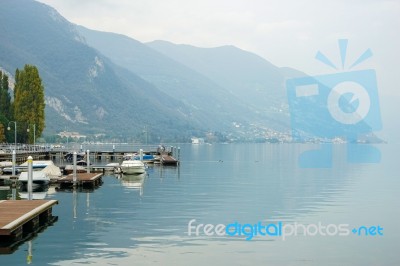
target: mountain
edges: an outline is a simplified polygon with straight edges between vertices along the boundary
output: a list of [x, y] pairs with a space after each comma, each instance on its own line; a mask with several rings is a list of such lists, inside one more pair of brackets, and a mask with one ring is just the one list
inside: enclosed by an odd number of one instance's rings
[[51, 7], [31, 0], [3, 0], [0, 14], [0, 68], [14, 74], [16, 68], [22, 68], [24, 64], [37, 65], [45, 87], [47, 133], [53, 133], [64, 130], [80, 132], [84, 134], [102, 133], [121, 139], [126, 136], [143, 137], [143, 131], [149, 132], [153, 141], [166, 140], [188, 140], [192, 135], [203, 136], [207, 132], [222, 133], [233, 136], [247, 138], [265, 138], [267, 131], [272, 137], [281, 132], [289, 132], [289, 114], [286, 96], [285, 79], [304, 74], [293, 69], [277, 67], [261, 57], [233, 46], [225, 46], [213, 48], [201, 48], [188, 45], [179, 45], [163, 41], [156, 41], [145, 44], [123, 35], [90, 30], [70, 23]]
[[76, 131], [90, 133], [106, 133], [112, 136], [140, 135], [145, 125], [153, 132], [156, 132], [161, 140], [165, 135], [190, 137], [190, 130], [198, 129], [200, 125], [191, 121], [189, 110], [183, 102], [172, 97], [161, 91], [157, 87], [141, 78], [134, 73], [120, 67], [96, 50], [87, 45], [75, 26], [62, 17], [57, 11], [46, 5], [30, 0], [3, 0], [0, 14], [0, 67], [10, 73], [15, 73], [15, 68], [23, 68], [24, 64], [31, 64], [37, 66], [45, 88], [46, 108], [46, 132], [53, 133], [66, 129], [70, 131]]
[[[261, 128], [267, 128], [280, 131], [288, 131], [289, 125], [288, 110], [284, 84], [287, 77], [300, 76], [304, 73], [288, 68], [278, 68], [259, 56], [232, 46], [228, 46], [213, 48], [202, 48], [186, 45], [178, 45], [163, 41], [157, 41], [145, 44], [124, 35], [96, 31], [81, 27], [76, 28], [89, 45], [95, 48], [115, 63], [138, 74], [142, 78], [158, 87], [162, 91], [192, 107], [191, 114], [202, 113], [205, 119], [199, 123], [205, 123], [213, 127], [220, 125], [233, 131], [237, 129], [234, 125], [242, 125]], [[253, 129], [248, 129], [244, 134]]]
[[118, 65], [138, 74], [140, 77], [153, 84], [162, 91], [172, 97], [185, 103], [190, 109], [190, 117], [199, 124], [204, 126], [208, 129], [215, 129], [229, 131], [235, 130], [232, 123], [248, 123], [249, 117], [254, 118], [258, 115], [237, 97], [231, 93], [225, 88], [219, 85], [207, 77], [184, 65], [158, 52], [144, 44], [138, 41], [123, 35], [91, 30], [80, 26], [76, 28], [85, 39], [87, 44], [96, 49]]
[[265, 114], [272, 119], [277, 116], [279, 121], [287, 121], [287, 111], [286, 98], [285, 79], [298, 76], [304, 76], [305, 74], [290, 68], [280, 68], [272, 64], [265, 59], [253, 53], [238, 48], [234, 46], [224, 46], [212, 48], [201, 48], [189, 45], [179, 45], [164, 41], [152, 41], [146, 45], [194, 70], [214, 81], [220, 86], [225, 88], [248, 105]]

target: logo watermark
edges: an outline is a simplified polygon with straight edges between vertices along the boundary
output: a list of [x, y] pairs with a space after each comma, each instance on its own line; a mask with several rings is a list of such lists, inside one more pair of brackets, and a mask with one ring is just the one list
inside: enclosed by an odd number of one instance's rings
[[302, 236], [309, 237], [319, 236], [328, 237], [338, 236], [343, 237], [347, 237], [352, 235], [357, 236], [383, 236], [383, 227], [379, 225], [366, 226], [365, 225], [353, 227], [348, 224], [324, 224], [320, 222], [315, 224], [289, 223], [280, 222], [266, 223], [261, 222], [253, 223], [248, 223], [242, 224], [236, 221], [228, 224], [209, 224], [197, 223], [196, 219], [193, 219], [188, 222], [187, 231], [188, 236], [207, 236], [211, 237], [220, 236], [241, 237], [246, 240], [251, 240], [257, 237], [269, 237], [284, 240], [290, 237]]
[[[316, 76], [309, 76], [291, 79], [286, 82], [287, 93], [291, 119], [292, 137], [294, 141], [306, 142], [311, 141], [324, 143], [319, 150], [308, 151], [302, 154], [299, 159], [300, 167], [308, 167], [327, 168], [332, 166], [332, 143], [332, 139], [346, 139], [347, 143], [357, 143], [360, 136], [366, 136], [382, 128], [376, 76], [376, 72], [372, 69], [352, 71], [353, 67], [357, 66], [372, 56], [372, 52], [369, 48], [363, 53], [348, 67], [346, 60], [348, 40], [339, 40], [339, 46], [342, 72]], [[376, 163], [380, 161], [380, 151], [369, 145], [353, 145], [347, 144], [347, 161], [351, 163]], [[340, 69], [322, 53], [318, 51], [316, 59], [336, 70]]]

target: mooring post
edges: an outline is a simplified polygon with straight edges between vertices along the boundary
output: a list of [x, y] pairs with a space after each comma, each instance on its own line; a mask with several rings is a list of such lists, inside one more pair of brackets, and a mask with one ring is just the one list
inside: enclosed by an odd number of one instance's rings
[[77, 152], [73, 152], [73, 184], [74, 188], [76, 186], [77, 176]]
[[113, 144], [113, 152], [115, 152], [115, 144]]
[[32, 189], [33, 177], [33, 160], [32, 156], [30, 156], [27, 158], [28, 166], [28, 180], [27, 184], [28, 196], [28, 200], [32, 200], [33, 196], [32, 193], [33, 193]]
[[80, 152], [82, 152], [83, 151], [83, 147], [81, 143], [80, 148]]
[[180, 147], [178, 147], [177, 150], [177, 154], [178, 164], [180, 160]]
[[14, 180], [12, 184], [12, 196], [11, 198], [12, 200], [16, 200], [17, 191], [16, 190], [16, 182], [18, 181]]
[[143, 149], [140, 149], [139, 151], [140, 157], [140, 161], [143, 161]]
[[16, 152], [15, 148], [12, 152], [12, 176], [15, 176], [16, 174]]
[[86, 154], [87, 160], [87, 173], [90, 173], [90, 156], [89, 158], [90, 154], [90, 152], [91, 151], [87, 150], [87, 156]]

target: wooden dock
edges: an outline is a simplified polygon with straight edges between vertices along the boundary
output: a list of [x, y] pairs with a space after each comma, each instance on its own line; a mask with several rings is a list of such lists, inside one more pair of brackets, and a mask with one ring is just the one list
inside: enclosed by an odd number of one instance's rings
[[166, 165], [175, 165], [175, 166], [179, 164], [179, 161], [172, 156], [171, 155], [163, 154], [161, 158], [161, 164]]
[[[26, 161], [28, 156], [32, 156], [34, 160], [56, 160], [60, 158], [65, 159], [65, 156], [73, 151], [86, 152], [86, 147], [81, 146], [80, 148], [76, 147], [65, 148], [65, 147], [60, 148], [40, 147], [37, 145], [17, 144], [16, 153], [16, 163], [22, 163]], [[91, 159], [98, 160], [108, 159], [113, 160], [122, 160], [125, 154], [130, 153], [135, 153], [139, 154], [139, 150], [134, 151], [133, 146], [144, 146], [140, 144], [125, 145], [121, 146], [116, 144], [116, 149], [112, 149], [101, 146], [89, 148], [89, 155]], [[160, 153], [171, 155], [173, 154], [173, 148], [171, 145], [170, 150], [164, 147], [161, 151], [159, 147], [155, 146], [145, 145], [143, 153], [145, 154], [160, 155]], [[4, 145], [0, 144], [0, 161], [12, 161], [12, 150], [14, 149], [14, 145]]]
[[57, 200], [0, 200], [0, 253], [2, 253], [2, 249], [5, 249], [3, 244], [19, 242], [28, 234], [34, 233], [38, 231], [42, 228], [54, 222], [57, 218], [57, 217], [52, 216], [52, 206], [59, 203]]
[[[94, 188], [100, 186], [102, 183], [102, 174], [96, 173], [77, 173], [76, 185], [77, 187], [81, 187]], [[60, 189], [74, 187], [73, 174], [69, 175], [61, 178], [56, 182], [60, 185]]]

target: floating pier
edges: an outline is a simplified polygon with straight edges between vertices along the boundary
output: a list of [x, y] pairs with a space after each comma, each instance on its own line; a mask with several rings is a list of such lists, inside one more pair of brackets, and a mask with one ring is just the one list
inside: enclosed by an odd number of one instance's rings
[[76, 187], [80, 187], [93, 188], [100, 186], [102, 183], [102, 174], [96, 173], [77, 173], [76, 178], [76, 182], [74, 182], [73, 174], [60, 178], [57, 182], [60, 186], [60, 189], [69, 188], [73, 187], [75, 185]]
[[172, 156], [164, 154], [163, 154], [161, 158], [161, 164], [166, 165], [174, 165], [174, 166], [178, 165], [179, 161]]
[[53, 205], [58, 204], [58, 200], [0, 200], [0, 254], [12, 252], [12, 246], [17, 245], [32, 234], [34, 234], [50, 224], [54, 223], [59, 218], [52, 215], [52, 209]]

